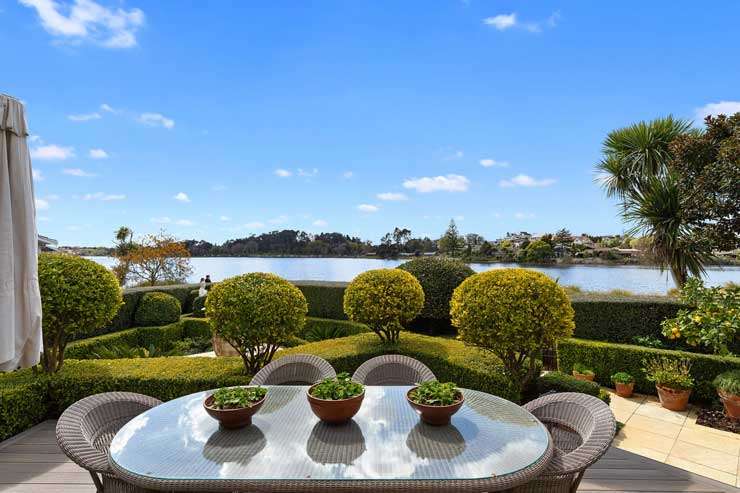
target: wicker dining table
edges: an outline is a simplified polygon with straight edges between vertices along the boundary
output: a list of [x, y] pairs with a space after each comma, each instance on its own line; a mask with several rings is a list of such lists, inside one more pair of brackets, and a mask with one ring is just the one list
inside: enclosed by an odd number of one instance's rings
[[330, 426], [318, 420], [308, 405], [305, 386], [268, 386], [267, 399], [249, 427], [236, 430], [225, 430], [205, 412], [202, 403], [211, 392], [196, 393], [161, 404], [134, 418], [118, 431], [109, 448], [109, 462], [116, 476], [132, 485], [132, 490], [223, 492], [320, 492], [330, 491], [391, 492], [484, 492], [504, 490], [529, 482], [540, 474], [552, 458], [553, 446], [547, 429], [530, 413], [514, 403], [482, 392], [464, 389], [465, 404], [447, 426], [431, 426], [423, 423], [405, 399], [408, 387], [367, 386], [361, 410], [349, 423]]

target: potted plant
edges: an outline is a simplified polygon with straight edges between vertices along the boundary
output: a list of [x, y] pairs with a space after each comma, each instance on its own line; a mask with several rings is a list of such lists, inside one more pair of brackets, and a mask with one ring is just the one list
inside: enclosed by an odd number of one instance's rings
[[694, 381], [690, 374], [690, 361], [664, 358], [655, 358], [655, 359], [644, 362], [645, 366], [643, 370], [646, 373], [647, 379], [655, 383], [659, 398], [662, 406], [667, 409], [675, 411], [682, 411], [686, 409], [691, 391], [694, 385]]
[[634, 378], [629, 374], [625, 372], [618, 372], [611, 376], [611, 379], [615, 386], [616, 392], [618, 396], [628, 398], [632, 396], [634, 388]]
[[729, 417], [736, 419], [740, 419], [740, 370], [733, 370], [723, 373], [717, 376], [713, 383], [716, 388], [725, 410], [725, 414]]
[[449, 424], [451, 418], [460, 408], [464, 402], [464, 398], [461, 392], [457, 387], [455, 383], [441, 383], [435, 380], [422, 383], [411, 389], [407, 393], [407, 399], [409, 403], [420, 415], [422, 421], [431, 425], [444, 425]]
[[336, 424], [348, 421], [359, 411], [365, 394], [365, 390], [363, 385], [351, 379], [348, 373], [343, 372], [332, 378], [328, 378], [310, 387], [307, 392], [307, 397], [312, 410], [319, 419], [327, 423]]
[[593, 381], [595, 376], [595, 372], [583, 364], [579, 363], [575, 363], [573, 367], [572, 373], [574, 377], [578, 380], [587, 381]]
[[215, 419], [225, 428], [233, 429], [251, 425], [252, 417], [260, 408], [264, 402], [267, 393], [267, 389], [260, 387], [226, 387], [217, 390], [206, 398], [204, 402], [204, 407], [208, 414]]

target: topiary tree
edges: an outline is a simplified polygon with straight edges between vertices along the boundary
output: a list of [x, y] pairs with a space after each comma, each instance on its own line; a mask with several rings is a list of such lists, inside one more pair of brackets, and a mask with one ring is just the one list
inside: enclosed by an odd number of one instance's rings
[[169, 294], [161, 292], [148, 292], [143, 295], [137, 307], [134, 318], [136, 325], [143, 326], [161, 326], [177, 322], [181, 314], [181, 305], [178, 299]]
[[305, 297], [298, 288], [278, 276], [267, 273], [252, 273], [229, 278], [214, 285], [207, 295], [205, 303], [207, 317], [209, 317], [212, 331], [233, 346], [241, 356], [247, 370], [251, 373], [258, 371], [261, 367], [270, 362], [280, 345], [299, 332], [303, 326], [308, 309]]
[[424, 292], [418, 280], [408, 272], [396, 269], [378, 269], [368, 271], [356, 276], [352, 282], [346, 288], [343, 302], [344, 310], [350, 320], [366, 324], [379, 336], [382, 341], [397, 342], [402, 326], [415, 318], [421, 311], [424, 305]]
[[418, 317], [424, 318], [449, 320], [450, 314], [450, 302], [454, 289], [468, 277], [475, 273], [468, 265], [459, 260], [441, 257], [420, 257], [401, 264], [398, 268], [411, 273], [421, 284], [424, 294], [424, 306]]
[[543, 348], [554, 345], [558, 339], [570, 336], [574, 328], [574, 312], [565, 290], [544, 274], [526, 269], [500, 269], [477, 274], [466, 279], [454, 292], [451, 303], [452, 324], [458, 327], [460, 339], [467, 343], [492, 352], [503, 362], [504, 367], [522, 391], [537, 377], [536, 357]]
[[42, 301], [42, 323], [44, 346], [42, 357], [42, 366], [45, 372], [50, 373], [56, 372], [63, 366], [64, 352], [68, 338], [73, 334], [82, 335], [95, 331], [111, 321], [123, 303], [121, 290], [114, 274], [103, 266], [93, 261], [72, 255], [57, 253], [40, 253], [38, 260], [39, 283]]

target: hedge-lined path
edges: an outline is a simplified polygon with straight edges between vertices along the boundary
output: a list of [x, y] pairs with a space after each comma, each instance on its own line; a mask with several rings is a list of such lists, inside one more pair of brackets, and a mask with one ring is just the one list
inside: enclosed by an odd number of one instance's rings
[[611, 393], [611, 408], [617, 420], [625, 424], [615, 439], [614, 445], [619, 448], [735, 486], [740, 486], [740, 435], [695, 424], [699, 409], [691, 405], [685, 412], [676, 412], [662, 408], [656, 396], [635, 395], [628, 399], [617, 396], [611, 389], [605, 389]]
[[[95, 489], [88, 473], [70, 461], [57, 447], [54, 432], [56, 421], [48, 420], [0, 444], [0, 493], [93, 493]], [[677, 492], [688, 491], [706, 493], [739, 493], [740, 489], [613, 447], [602, 459], [587, 471], [578, 491], [587, 492]]]

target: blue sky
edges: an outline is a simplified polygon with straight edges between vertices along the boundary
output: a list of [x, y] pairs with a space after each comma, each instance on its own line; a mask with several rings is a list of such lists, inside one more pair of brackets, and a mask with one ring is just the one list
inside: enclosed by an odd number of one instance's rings
[[176, 2], [132, 0], [0, 0], [0, 45], [8, 47], [0, 64], [0, 90], [25, 101], [30, 128], [40, 233], [74, 245], [110, 244], [114, 229], [127, 224], [140, 235], [163, 228], [181, 238], [200, 238], [215, 242], [281, 228], [344, 232], [375, 241], [395, 226], [409, 227], [415, 235], [439, 236], [454, 216], [461, 230], [495, 238], [509, 231], [548, 232], [565, 226], [575, 233], [615, 234], [624, 230], [616, 208], [593, 182], [593, 171], [606, 132], [629, 123], [668, 114], [693, 119], [707, 112], [740, 111], [740, 51], [738, 2], [554, 2], [470, 1]]

